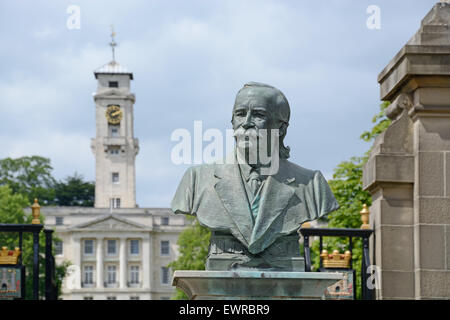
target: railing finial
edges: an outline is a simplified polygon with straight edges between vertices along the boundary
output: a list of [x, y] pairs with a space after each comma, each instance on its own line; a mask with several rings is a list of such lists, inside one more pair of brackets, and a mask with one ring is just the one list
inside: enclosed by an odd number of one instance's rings
[[367, 206], [367, 204], [363, 204], [363, 208], [360, 212], [361, 216], [361, 220], [363, 224], [361, 225], [361, 229], [370, 229], [369, 220], [370, 211], [369, 210]]
[[41, 223], [39, 217], [40, 219], [40, 206], [36, 197], [34, 200], [34, 204], [31, 206], [32, 210], [32, 216], [33, 218], [31, 223], [34, 224], [39, 224]]

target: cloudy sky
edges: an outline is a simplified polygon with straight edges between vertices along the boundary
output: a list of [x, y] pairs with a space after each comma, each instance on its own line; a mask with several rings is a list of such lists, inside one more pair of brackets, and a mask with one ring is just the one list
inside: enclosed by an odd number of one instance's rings
[[[286, 141], [291, 148], [291, 160], [304, 167], [321, 170], [328, 179], [338, 163], [365, 152], [371, 146], [359, 139], [360, 134], [371, 127], [371, 119], [380, 105], [377, 75], [417, 30], [421, 20], [438, 0], [327, 0], [321, 1], [239, 0], [167, 0], [87, 1], [0, 0], [0, 109], [2, 116], [0, 131], [0, 158], [39, 155], [51, 158], [55, 177], [60, 179], [77, 172], [89, 180], [95, 180], [95, 161], [89, 145], [95, 134], [95, 105], [91, 94], [97, 89], [93, 70], [110, 61], [110, 24], [114, 25], [117, 35], [116, 60], [135, 74], [131, 90], [136, 94], [135, 115], [135, 136], [140, 140], [140, 152], [136, 161], [137, 183], [137, 202], [142, 207], [168, 207], [186, 165], [172, 164], [170, 155], [175, 143], [170, 140], [171, 133], [179, 127], [193, 131], [194, 120], [203, 120], [203, 129], [214, 128], [224, 130], [230, 127], [231, 110], [236, 92], [249, 80], [272, 84], [284, 92], [292, 107], [291, 123]], [[367, 8], [372, 5], [380, 7], [381, 29], [367, 28]], [[69, 29], [66, 24], [71, 15], [67, 10], [72, 4], [80, 8], [80, 29]]]

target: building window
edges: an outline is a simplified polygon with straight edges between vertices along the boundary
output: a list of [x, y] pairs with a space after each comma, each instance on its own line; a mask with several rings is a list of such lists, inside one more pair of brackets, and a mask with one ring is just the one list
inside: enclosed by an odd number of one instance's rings
[[119, 173], [117, 172], [113, 172], [112, 175], [112, 182], [117, 184], [118, 182], [119, 184]]
[[133, 239], [134, 240], [130, 240], [130, 254], [133, 255], [138, 255], [139, 253], [139, 240]]
[[169, 284], [169, 268], [165, 267], [161, 267], [161, 283], [164, 284]]
[[111, 203], [110, 204], [112, 208], [120, 208], [121, 203], [121, 199], [119, 198], [111, 198], [110, 201]]
[[93, 297], [91, 296], [87, 296], [82, 299], [84, 300], [93, 300]]
[[116, 300], [118, 299], [114, 296], [110, 296], [106, 298], [108, 299], [106, 300]]
[[130, 266], [130, 284], [139, 284], [139, 266]]
[[119, 86], [118, 81], [109, 81], [108, 85], [109, 85], [110, 88], [118, 88]]
[[169, 217], [162, 217], [161, 220], [161, 225], [169, 225]]
[[117, 253], [117, 241], [115, 240], [107, 240], [107, 254], [110, 255], [116, 255]]
[[92, 255], [94, 252], [94, 240], [90, 239], [86, 240], [84, 240], [84, 254], [87, 255]]
[[107, 266], [107, 284], [115, 284], [116, 282], [116, 266], [112, 265], [108, 265], [110, 266]]
[[118, 137], [119, 135], [119, 126], [117, 125], [110, 125], [110, 136], [113, 137]]
[[140, 300], [139, 296], [130, 296], [130, 300]]
[[84, 284], [89, 284], [87, 285], [93, 284], [93, 266], [89, 265], [84, 267]]
[[108, 148], [108, 153], [112, 155], [118, 155], [120, 150], [120, 147], [116, 146], [112, 146]]
[[169, 241], [161, 241], [161, 255], [169, 255], [170, 253], [170, 245]]
[[58, 225], [62, 225], [64, 224], [64, 220], [63, 217], [56, 217], [55, 220], [55, 224]]
[[61, 241], [55, 241], [55, 255], [62, 255], [63, 253], [63, 242]]

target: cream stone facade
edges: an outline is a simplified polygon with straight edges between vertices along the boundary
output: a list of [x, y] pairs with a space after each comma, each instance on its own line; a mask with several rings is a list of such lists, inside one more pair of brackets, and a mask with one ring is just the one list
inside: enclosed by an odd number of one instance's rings
[[46, 219], [46, 227], [53, 228], [61, 242], [56, 249], [55, 262], [59, 264], [66, 260], [71, 262], [68, 275], [63, 284], [63, 299], [79, 300], [86, 299], [102, 300], [109, 299], [127, 300], [132, 299], [169, 299], [173, 293], [171, 282], [172, 273], [170, 269], [165, 269], [170, 262], [176, 259], [178, 252], [176, 243], [180, 232], [186, 227], [184, 216], [175, 216], [169, 209], [157, 208], [115, 209], [111, 211], [97, 208], [73, 207], [43, 207], [42, 212]]
[[[95, 156], [96, 170], [95, 193], [95, 207], [43, 207], [41, 211], [45, 218], [45, 227], [55, 229], [55, 234], [61, 241], [57, 242], [55, 260], [58, 265], [68, 260], [71, 265], [62, 287], [62, 299], [83, 300], [91, 300], [170, 299], [174, 291], [171, 285], [172, 271], [166, 266], [177, 258], [178, 252], [176, 243], [180, 232], [186, 227], [185, 216], [176, 216], [169, 208], [140, 208], [136, 205], [135, 158], [139, 150], [138, 139], [134, 138], [133, 121], [133, 111], [135, 96], [130, 91], [130, 81], [134, 78], [132, 74], [114, 60], [94, 72], [98, 85], [94, 98], [96, 111], [96, 136], [92, 141], [91, 147]], [[116, 106], [112, 116], [120, 116], [118, 121], [111, 123], [106, 114], [110, 105]]]
[[[135, 158], [139, 150], [138, 139], [134, 138], [133, 120], [135, 97], [130, 91], [130, 83], [134, 75], [113, 60], [106, 65], [98, 69], [94, 73], [98, 82], [97, 91], [93, 98], [96, 104], [96, 137], [92, 140], [91, 147], [96, 159], [96, 175], [95, 208], [109, 208], [110, 206], [126, 208], [136, 208]], [[117, 123], [111, 123], [107, 118], [106, 113], [109, 106], [119, 106], [122, 119]]]

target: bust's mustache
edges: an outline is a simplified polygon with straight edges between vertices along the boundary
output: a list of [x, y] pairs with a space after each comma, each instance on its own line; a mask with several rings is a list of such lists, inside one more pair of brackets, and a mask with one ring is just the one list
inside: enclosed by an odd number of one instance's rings
[[237, 128], [239, 129], [234, 130], [233, 136], [240, 140], [248, 137], [249, 138], [254, 138], [261, 137], [263, 136], [262, 131], [266, 129], [261, 129], [261, 130], [255, 127], [253, 127], [246, 129], [242, 127]]
[[233, 134], [236, 140], [236, 144], [239, 149], [246, 149], [250, 148], [256, 150], [255, 147], [257, 147], [259, 138], [263, 136], [262, 134], [265, 129], [259, 129], [255, 127], [246, 128], [240, 127], [235, 130]]

